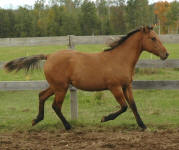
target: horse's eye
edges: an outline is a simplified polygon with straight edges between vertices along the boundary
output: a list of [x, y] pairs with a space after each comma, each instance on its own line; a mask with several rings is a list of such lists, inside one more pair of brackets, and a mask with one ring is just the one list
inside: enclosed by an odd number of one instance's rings
[[153, 40], [151, 41], [156, 41], [156, 38], [154, 37], [150, 38]]

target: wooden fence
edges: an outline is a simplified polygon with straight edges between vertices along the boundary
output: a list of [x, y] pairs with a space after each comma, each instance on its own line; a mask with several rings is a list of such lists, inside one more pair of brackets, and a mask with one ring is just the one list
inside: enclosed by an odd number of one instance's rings
[[[43, 45], [64, 45], [68, 44], [70, 49], [70, 50], [74, 50], [76, 44], [104, 44], [106, 40], [107, 42], [111, 39], [118, 38], [121, 36], [83, 36], [85, 37], [69, 35], [71, 36], [65, 37], [52, 37], [49, 44], [48, 38], [35, 38], [36, 40], [32, 38], [25, 38], [25, 43], [23, 38], [13, 39], [0, 39], [0, 46], [4, 45], [5, 46], [22, 46]], [[0, 91], [15, 90], [37, 90], [44, 89], [48, 87], [48, 83], [45, 81], [3, 81], [1, 82], [0, 83]], [[174, 80], [170, 81], [134, 81], [132, 86], [136, 89], [179, 89], [179, 80]], [[140, 60], [135, 67], [140, 68], [179, 68], [179, 60], [168, 60], [164, 61], [156, 60]], [[71, 116], [72, 120], [73, 120], [77, 119], [78, 115], [77, 91], [77, 89], [71, 86], [70, 85], [71, 108]], [[175, 43], [179, 43], [179, 36], [175, 35], [174, 37], [168, 37], [170, 38], [169, 43], [172, 43], [170, 39], [174, 39]], [[163, 42], [168, 42], [164, 40], [167, 38], [166, 37], [161, 37], [163, 38]], [[1, 67], [3, 63], [0, 63], [0, 69]], [[12, 42], [14, 41], [15, 43]]]
[[[10, 91], [27, 90], [39, 90], [44, 89], [48, 87], [48, 83], [46, 81], [42, 80], [40, 81], [1, 81], [0, 84], [0, 91]], [[149, 81], [143, 80], [145, 81], [139, 80], [141, 81], [137, 80], [139, 81], [133, 81], [133, 88], [136, 89], [163, 89], [168, 90], [175, 89], [179, 89], [179, 80], [165, 80], [167, 81], [159, 80], [147, 80]], [[70, 86], [70, 90], [75, 91], [76, 91], [76, 88]]]
[[[46, 37], [38, 37], [20, 38], [0, 38], [0, 47], [21, 46], [28, 46], [53, 45], [65, 45], [69, 44], [69, 37], [73, 37], [71, 39], [73, 40], [75, 44], [103, 44], [111, 40], [111, 39], [115, 39], [120, 37], [123, 35], [103, 35], [101, 36], [64, 36]], [[172, 35], [161, 35], [159, 36], [162, 42], [167, 43], [179, 43], [179, 34], [174, 34]]]

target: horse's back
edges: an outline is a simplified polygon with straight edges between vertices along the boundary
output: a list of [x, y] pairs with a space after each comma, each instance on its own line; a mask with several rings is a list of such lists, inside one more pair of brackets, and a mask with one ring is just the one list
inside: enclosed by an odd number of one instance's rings
[[99, 60], [99, 54], [101, 53], [94, 53], [90, 54], [90, 53], [79, 52], [72, 50], [62, 50], [64, 51], [59, 51], [51, 54], [49, 55], [48, 55], [46, 63], [44, 63], [48, 66], [49, 65], [52, 67], [46, 67], [48, 68], [55, 67], [57, 65], [62, 67], [68, 65], [70, 65], [74, 63], [78, 63], [79, 62], [80, 64], [93, 62]]

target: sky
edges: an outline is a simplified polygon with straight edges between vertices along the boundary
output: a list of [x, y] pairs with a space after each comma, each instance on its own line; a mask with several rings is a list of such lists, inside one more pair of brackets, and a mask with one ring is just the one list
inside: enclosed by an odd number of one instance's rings
[[[0, 6], [1, 8], [10, 9], [8, 8], [13, 9], [15, 9], [19, 7], [17, 6], [21, 6], [28, 5], [33, 6], [36, 0], [0, 0]], [[155, 2], [162, 1], [166, 1], [170, 2], [175, 0], [149, 0], [149, 2], [150, 4]]]

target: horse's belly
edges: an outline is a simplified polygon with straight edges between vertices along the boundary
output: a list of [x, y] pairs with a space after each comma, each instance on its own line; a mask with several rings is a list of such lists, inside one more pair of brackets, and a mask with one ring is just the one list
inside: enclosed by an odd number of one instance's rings
[[106, 90], [107, 88], [104, 83], [104, 82], [91, 79], [87, 79], [89, 80], [78, 80], [72, 81], [72, 85], [79, 89], [87, 91], [97, 91]]

